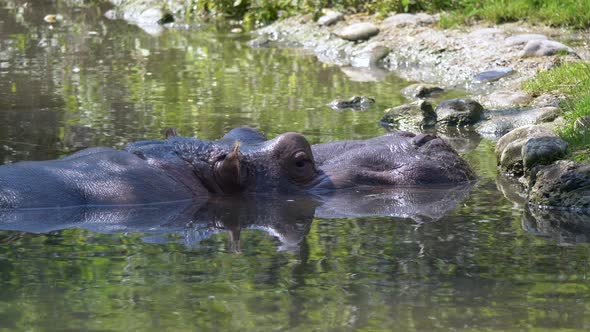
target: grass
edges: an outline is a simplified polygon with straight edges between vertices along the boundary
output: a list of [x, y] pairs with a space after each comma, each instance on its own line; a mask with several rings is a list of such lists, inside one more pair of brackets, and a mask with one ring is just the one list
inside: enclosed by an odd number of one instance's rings
[[199, 13], [219, 15], [261, 23], [268, 23], [276, 19], [280, 16], [298, 13], [313, 13], [318, 16], [323, 8], [332, 8], [347, 13], [365, 12], [385, 16], [395, 12], [426, 12], [435, 13], [444, 12], [440, 23], [441, 27], [448, 27], [465, 24], [477, 20], [483, 20], [495, 23], [518, 21], [526, 21], [533, 24], [541, 24], [555, 26], [564, 26], [581, 29], [590, 27], [590, 0], [377, 0], [228, 0], [189, 0], [188, 5], [191, 10]]
[[559, 135], [570, 144], [570, 148], [574, 153], [575, 159], [589, 159], [588, 148], [590, 145], [590, 117], [587, 122], [583, 120], [590, 116], [590, 63], [567, 63], [563, 65], [544, 72], [539, 73], [536, 77], [528, 81], [523, 84], [523, 89], [535, 95], [546, 93], [554, 93], [566, 95], [568, 97], [562, 106], [564, 110], [564, 116], [566, 123], [559, 131]]
[[483, 20], [495, 23], [522, 21], [526, 21], [532, 24], [540, 24], [552, 26], [565, 26], [578, 29], [581, 29], [590, 27], [590, 0], [464, 0], [455, 2], [457, 7], [441, 8], [443, 10], [448, 10], [441, 20], [441, 27], [449, 27], [469, 23], [474, 20]]

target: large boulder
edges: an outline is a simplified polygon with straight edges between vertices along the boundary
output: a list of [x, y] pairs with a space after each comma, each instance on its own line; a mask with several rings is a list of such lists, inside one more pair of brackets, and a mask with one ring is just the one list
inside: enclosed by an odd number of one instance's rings
[[378, 34], [380, 30], [375, 24], [368, 22], [361, 22], [363, 23], [358, 23], [347, 26], [334, 32], [337, 37], [347, 40], [352, 41], [366, 40]]
[[590, 163], [579, 163], [569, 160], [560, 160], [551, 165], [545, 167], [537, 172], [534, 180], [534, 184], [531, 188], [529, 194], [529, 202], [534, 205], [542, 207], [552, 207], [574, 209], [590, 209]]
[[[525, 169], [523, 158], [523, 150], [529, 141], [535, 138], [545, 137], [559, 139], [555, 133], [550, 129], [541, 125], [531, 125], [518, 128], [511, 131], [507, 134], [501, 137], [497, 143], [495, 151], [498, 164], [502, 172], [511, 174], [517, 176], [523, 175], [525, 171], [541, 163], [545, 163], [556, 160], [552, 158], [560, 154], [552, 150], [547, 150], [548, 155], [541, 154], [544, 150], [538, 147], [538, 144], [544, 141], [533, 142], [530, 146], [526, 148], [526, 152], [531, 153], [528, 157], [527, 168]], [[552, 143], [556, 147], [563, 146], [562, 144], [556, 143]]]
[[389, 127], [396, 127], [397, 129], [412, 130], [416, 128], [433, 127], [436, 123], [436, 118], [437, 116], [433, 109], [432, 105], [426, 101], [419, 101], [402, 105], [386, 110], [384, 116], [381, 120], [382, 124]]
[[318, 19], [317, 23], [320, 25], [325, 26], [329, 26], [334, 24], [344, 19], [344, 15], [342, 13], [338, 12], [331, 12], [325, 15], [324, 15]]
[[436, 107], [435, 111], [437, 115], [437, 122], [447, 126], [455, 126], [459, 127], [473, 124], [481, 120], [483, 113], [483, 107], [476, 101], [469, 99], [459, 99], [452, 99], [443, 101]]

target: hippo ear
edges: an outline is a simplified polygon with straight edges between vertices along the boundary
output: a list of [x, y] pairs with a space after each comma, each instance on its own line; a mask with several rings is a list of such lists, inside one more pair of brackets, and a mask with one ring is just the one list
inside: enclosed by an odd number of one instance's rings
[[241, 191], [242, 184], [241, 177], [241, 160], [242, 156], [240, 152], [240, 142], [236, 141], [230, 153], [227, 154], [221, 159], [216, 162], [214, 168], [214, 175], [218, 184], [224, 193], [235, 193]]
[[179, 136], [177, 132], [176, 128], [172, 127], [169, 127], [165, 129], [164, 132], [165, 139], [168, 139], [172, 137], [176, 137]]

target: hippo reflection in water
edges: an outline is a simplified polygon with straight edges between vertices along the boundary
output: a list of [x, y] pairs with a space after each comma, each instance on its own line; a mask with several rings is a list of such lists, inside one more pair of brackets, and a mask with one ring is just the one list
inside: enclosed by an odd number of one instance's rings
[[211, 195], [227, 195], [250, 192], [263, 193], [324, 193], [340, 189], [365, 186], [379, 186], [396, 187], [444, 185], [469, 182], [476, 177], [467, 163], [446, 143], [432, 135], [397, 132], [366, 140], [330, 142], [311, 146], [301, 134], [286, 133], [268, 141], [262, 133], [250, 128], [242, 127], [230, 131], [218, 141], [210, 141], [170, 135], [168, 139], [142, 141], [130, 144], [122, 150], [101, 147], [85, 149], [62, 159], [47, 161], [21, 162], [0, 167], [0, 208], [36, 208], [87, 205], [110, 205], [147, 204], [191, 199], [201, 200]]

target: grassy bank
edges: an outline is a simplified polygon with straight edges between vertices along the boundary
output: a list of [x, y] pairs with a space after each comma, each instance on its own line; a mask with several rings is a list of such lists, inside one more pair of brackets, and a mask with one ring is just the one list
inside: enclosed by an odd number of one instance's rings
[[524, 83], [523, 88], [527, 91], [536, 95], [544, 93], [552, 93], [563, 94], [567, 97], [562, 106], [565, 112], [566, 125], [560, 129], [559, 134], [569, 143], [575, 158], [590, 159], [586, 150], [590, 143], [590, 117], [590, 98], [590, 63], [569, 63], [544, 72], [539, 73], [536, 77]]
[[203, 14], [223, 15], [238, 19], [242, 19], [248, 24], [272, 22], [281, 16], [299, 13], [312, 13], [319, 16], [322, 9], [330, 8], [349, 13], [363, 12], [384, 15], [394, 12], [419, 12], [424, 11], [433, 13], [444, 12], [441, 21], [441, 26], [445, 27], [469, 23], [475, 20], [483, 20], [498, 23], [523, 20], [535, 24], [541, 24], [555, 26], [566, 26], [574, 28], [590, 28], [590, 0], [382, 0], [378, 1], [370, 0], [191, 0], [189, 7], [194, 13]]

